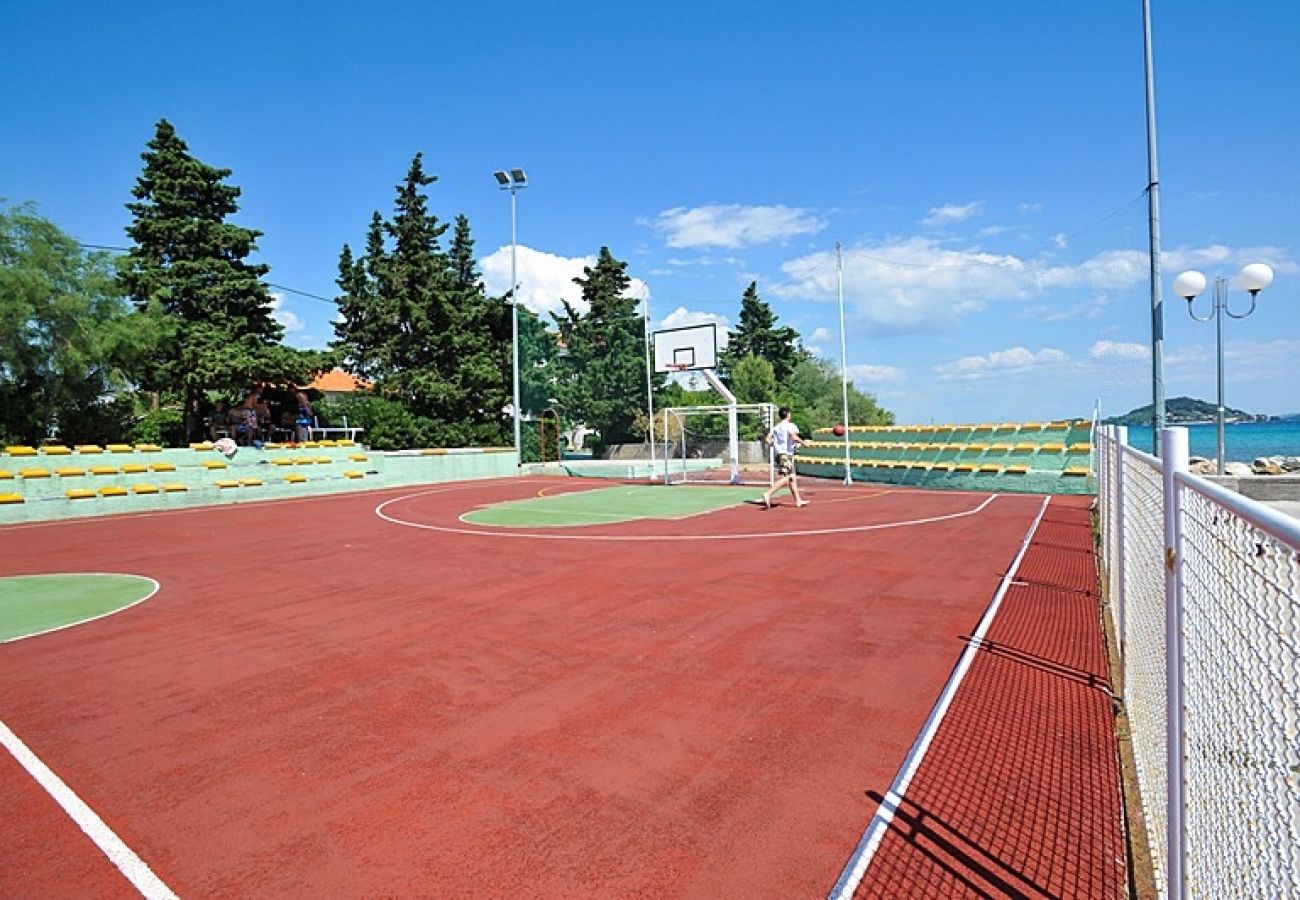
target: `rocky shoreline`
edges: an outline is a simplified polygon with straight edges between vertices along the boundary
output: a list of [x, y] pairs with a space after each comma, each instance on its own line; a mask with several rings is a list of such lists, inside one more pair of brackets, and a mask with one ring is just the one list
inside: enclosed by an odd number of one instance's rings
[[[1300, 456], [1284, 456], [1257, 457], [1250, 465], [1237, 461], [1229, 461], [1225, 463], [1225, 475], [1238, 477], [1300, 474]], [[1217, 460], [1192, 455], [1189, 459], [1189, 471], [1198, 475], [1217, 475]]]

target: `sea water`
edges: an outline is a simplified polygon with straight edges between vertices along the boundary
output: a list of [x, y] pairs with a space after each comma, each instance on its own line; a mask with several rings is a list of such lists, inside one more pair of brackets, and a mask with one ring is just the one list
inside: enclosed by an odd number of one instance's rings
[[[1249, 463], [1258, 457], [1279, 456], [1300, 456], [1300, 421], [1267, 421], [1257, 422], [1225, 423], [1225, 456], [1227, 460]], [[1217, 432], [1215, 422], [1186, 425], [1188, 433], [1190, 455], [1213, 459], [1217, 458]], [[1128, 444], [1149, 453], [1152, 452], [1152, 429], [1148, 426], [1130, 426], [1128, 430]]]

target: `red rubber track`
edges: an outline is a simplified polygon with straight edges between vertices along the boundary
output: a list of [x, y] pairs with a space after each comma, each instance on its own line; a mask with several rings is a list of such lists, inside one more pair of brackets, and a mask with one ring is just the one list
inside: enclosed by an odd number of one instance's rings
[[[541, 540], [411, 529], [378, 518], [375, 505], [403, 491], [0, 528], [0, 574], [108, 570], [150, 575], [163, 585], [151, 601], [97, 622], [0, 647], [0, 717], [179, 895], [692, 896], [824, 897], [874, 811], [870, 788], [888, 785], [1042, 503], [1033, 496], [1000, 496], [978, 514], [921, 525], [844, 533], [702, 541]], [[9, 759], [0, 765], [0, 812], [21, 838], [0, 842], [0, 895], [81, 896], [126, 894], [122, 879]], [[808, 509], [739, 507], [674, 522], [646, 521], [565, 531], [612, 536], [707, 535], [850, 527], [969, 512], [984, 498], [979, 495], [812, 487]], [[483, 503], [583, 485], [513, 479], [436, 489], [389, 505], [387, 512], [411, 521], [459, 526], [458, 514]], [[1016, 658], [980, 654], [1024, 679], [1076, 683]], [[1026, 653], [1044, 653], [1011, 637], [1007, 644]]]
[[1107, 661], [1101, 630], [1097, 579], [1086, 498], [1054, 497], [999, 611], [856, 895], [861, 898], [985, 897], [1120, 898], [1128, 896], [1120, 785]]

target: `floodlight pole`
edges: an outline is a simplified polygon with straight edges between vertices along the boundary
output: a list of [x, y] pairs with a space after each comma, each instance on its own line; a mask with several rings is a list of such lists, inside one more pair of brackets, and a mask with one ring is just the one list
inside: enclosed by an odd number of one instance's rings
[[1143, 18], [1148, 164], [1149, 250], [1151, 314], [1152, 386], [1153, 409], [1152, 413], [1153, 451], [1157, 456], [1161, 454], [1160, 435], [1166, 424], [1165, 391], [1163, 371], [1163, 348], [1164, 336], [1161, 288], [1161, 260], [1159, 182], [1156, 136], [1155, 97], [1150, 0], [1142, 0]]
[[840, 359], [842, 390], [844, 434], [844, 484], [848, 485], [852, 484], [851, 469], [851, 436], [849, 428], [848, 385], [846, 358], [846, 341], [844, 307], [842, 262], [841, 245], [837, 240], [835, 244], [836, 256], [837, 290], [838, 299], [841, 354]]
[[654, 411], [653, 388], [653, 369], [651, 360], [650, 339], [650, 302], [648, 292], [643, 301], [644, 316], [643, 321], [643, 329], [647, 386], [648, 417], [650, 460], [650, 480], [654, 480], [654, 475], [656, 460], [655, 449]]
[[516, 452], [517, 465], [522, 465], [520, 377], [519, 356], [518, 291], [517, 264], [517, 190], [527, 187], [527, 176], [521, 168], [507, 170], [497, 170], [494, 175], [501, 189], [509, 191], [511, 203], [511, 287], [510, 292], [512, 320], [512, 370], [514, 447]]

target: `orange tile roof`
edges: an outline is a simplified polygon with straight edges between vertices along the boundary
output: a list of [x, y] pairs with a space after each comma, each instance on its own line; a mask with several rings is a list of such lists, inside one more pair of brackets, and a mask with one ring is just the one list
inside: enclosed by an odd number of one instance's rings
[[372, 385], [368, 382], [358, 378], [337, 367], [330, 371], [319, 375], [310, 383], [309, 388], [324, 392], [355, 392], [359, 390], [368, 390]]

